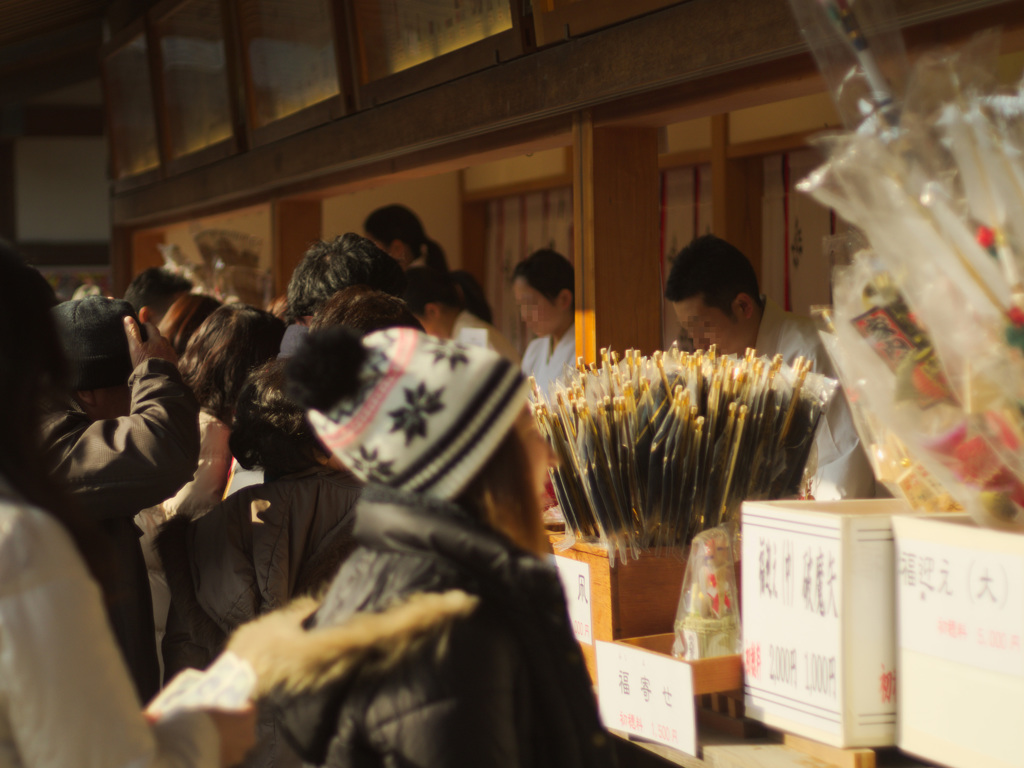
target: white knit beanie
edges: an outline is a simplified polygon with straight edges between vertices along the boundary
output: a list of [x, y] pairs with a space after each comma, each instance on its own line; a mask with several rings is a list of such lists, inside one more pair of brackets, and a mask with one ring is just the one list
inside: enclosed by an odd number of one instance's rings
[[455, 499], [496, 450], [527, 402], [527, 382], [515, 366], [494, 351], [441, 340], [411, 329], [395, 328], [370, 334], [361, 339], [347, 329], [335, 328], [310, 334], [288, 364], [292, 395], [308, 409], [307, 415], [321, 442], [359, 478], [442, 499]]

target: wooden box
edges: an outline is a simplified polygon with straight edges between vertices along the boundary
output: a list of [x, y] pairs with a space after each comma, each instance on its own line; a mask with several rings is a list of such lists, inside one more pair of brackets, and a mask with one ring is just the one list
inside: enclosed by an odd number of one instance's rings
[[742, 507], [743, 587], [742, 615], [746, 671], [745, 688], [746, 715], [773, 727], [838, 748], [892, 746], [896, 738], [896, 656], [892, 517], [910, 511], [904, 500], [745, 502]]
[[560, 534], [551, 536], [556, 562], [563, 580], [571, 619], [592, 679], [597, 680], [594, 640], [610, 641], [672, 632], [685, 570], [685, 559], [680, 555], [643, 552], [639, 559], [611, 565], [607, 549], [599, 546], [580, 543], [562, 551], [557, 550], [562, 538]]

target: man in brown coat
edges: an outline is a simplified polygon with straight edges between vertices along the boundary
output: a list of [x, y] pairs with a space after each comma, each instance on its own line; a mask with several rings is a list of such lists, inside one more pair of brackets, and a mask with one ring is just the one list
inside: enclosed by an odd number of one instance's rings
[[66, 485], [86, 518], [96, 523], [110, 552], [115, 586], [105, 594], [110, 620], [142, 701], [147, 701], [160, 689], [150, 593], [146, 569], [133, 518], [139, 510], [171, 497], [194, 476], [199, 454], [198, 403], [179, 375], [175, 351], [151, 323], [140, 326], [128, 302], [98, 297], [59, 304], [53, 312], [70, 365], [70, 390], [65, 402], [57, 404], [44, 421], [44, 443], [56, 477]]

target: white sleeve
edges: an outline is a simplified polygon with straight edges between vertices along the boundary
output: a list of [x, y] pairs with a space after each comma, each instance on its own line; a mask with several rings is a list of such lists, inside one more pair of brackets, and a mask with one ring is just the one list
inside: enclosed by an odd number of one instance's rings
[[0, 714], [5, 710], [11, 738], [22, 764], [34, 768], [88, 768], [218, 766], [220, 745], [217, 730], [209, 716], [196, 712], [151, 726], [141, 712], [139, 702], [105, 616], [98, 587], [91, 578], [68, 535], [56, 521], [38, 510], [20, 510], [6, 532], [0, 524]]
[[876, 494], [876, 483], [870, 462], [860, 442], [844, 392], [840, 389], [835, 394], [826, 412], [821, 418], [815, 438], [818, 466], [811, 487], [812, 494], [816, 500], [834, 500], [858, 498], [873, 498]]

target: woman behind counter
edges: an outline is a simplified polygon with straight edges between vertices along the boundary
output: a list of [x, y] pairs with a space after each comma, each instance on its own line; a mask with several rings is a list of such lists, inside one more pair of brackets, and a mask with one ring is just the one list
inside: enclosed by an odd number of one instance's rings
[[523, 355], [521, 368], [524, 375], [535, 377], [540, 388], [546, 392], [551, 383], [562, 374], [564, 365], [574, 366], [576, 362], [574, 316], [574, 270], [572, 264], [562, 255], [552, 250], [544, 249], [535, 252], [515, 266], [513, 274], [513, 292], [523, 320], [531, 332], [537, 336], [527, 347]]

